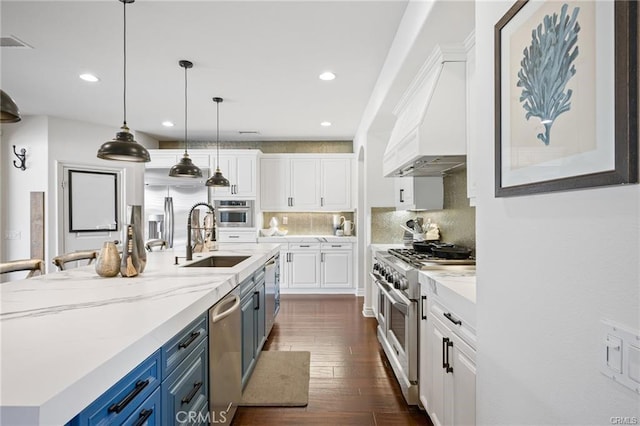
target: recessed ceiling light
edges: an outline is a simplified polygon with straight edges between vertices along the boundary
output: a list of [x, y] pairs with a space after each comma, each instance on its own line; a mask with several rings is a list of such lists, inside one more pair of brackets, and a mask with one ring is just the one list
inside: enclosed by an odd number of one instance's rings
[[332, 125], [332, 123], [327, 121], [324, 121], [319, 124], [324, 127], [328, 127]]
[[163, 126], [168, 127], [173, 127], [174, 125], [174, 123], [170, 121], [163, 121], [162, 124]]
[[336, 77], [336, 76], [333, 72], [327, 71], [328, 72], [323, 72], [323, 73], [319, 75], [319, 79], [326, 81], [330, 81], [335, 79]]
[[98, 82], [99, 80], [99, 78], [93, 74], [85, 73], [78, 76], [83, 80], [89, 82]]

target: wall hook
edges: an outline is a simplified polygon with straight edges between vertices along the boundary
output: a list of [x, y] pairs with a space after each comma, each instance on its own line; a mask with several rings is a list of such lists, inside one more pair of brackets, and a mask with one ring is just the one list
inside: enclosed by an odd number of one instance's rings
[[22, 170], [26, 170], [26, 149], [24, 148], [21, 149], [19, 155], [16, 151], [16, 147], [17, 146], [13, 145], [13, 149], [14, 153], [18, 158], [20, 161], [20, 165], [17, 164], [16, 160], [13, 161], [13, 166]]

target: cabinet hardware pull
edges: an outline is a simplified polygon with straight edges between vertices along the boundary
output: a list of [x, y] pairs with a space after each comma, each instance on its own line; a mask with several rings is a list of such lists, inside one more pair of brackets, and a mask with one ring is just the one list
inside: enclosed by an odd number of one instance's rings
[[189, 404], [194, 397], [202, 386], [204, 382], [200, 381], [199, 381], [195, 383], [194, 382], [194, 386], [188, 395], [181, 400], [181, 405], [185, 404]]
[[340, 248], [343, 246], [341, 245], [337, 244], [339, 245], [331, 245], [332, 248]]
[[179, 349], [184, 349], [186, 348], [198, 338], [200, 334], [200, 331], [193, 331], [187, 339], [179, 344]]
[[453, 317], [454, 316], [450, 313], [448, 312], [443, 315], [449, 320], [456, 325], [460, 326], [462, 323], [461, 321]]
[[400, 196], [399, 200], [402, 204], [405, 201], [403, 196], [404, 194], [404, 189], [400, 189]]
[[321, 197], [320, 202], [321, 200], [321, 206], [324, 206], [324, 197]]
[[143, 381], [141, 380], [137, 381], [134, 388], [130, 393], [123, 398], [120, 402], [112, 404], [108, 409], [108, 413], [119, 413], [141, 392], [149, 383], [149, 379]]
[[447, 350], [447, 343], [449, 339], [450, 338], [444, 337], [442, 340], [442, 355], [443, 365], [443, 369], [446, 369], [448, 365], [447, 364], [447, 354], [446, 356]]
[[258, 295], [257, 299], [257, 303], [255, 307], [254, 306], [254, 310], [259, 310], [260, 308], [260, 296], [259, 298], [260, 293], [259, 291], [255, 291], [254, 294], [254, 299], [256, 295], [257, 297]]
[[294, 206], [295, 202], [294, 201], [294, 197], [291, 197], [291, 206]]
[[424, 302], [427, 300], [427, 296], [422, 295], [421, 298], [422, 304], [421, 302], [422, 315], [422, 317], [421, 315], [422, 320], [427, 320], [426, 311]]
[[325, 253], [321, 253], [321, 262], [324, 262], [324, 257]]
[[301, 248], [308, 248], [311, 246], [307, 245], [300, 245]]
[[151, 415], [153, 413], [153, 409], [142, 409], [139, 414], [139, 418], [136, 421], [132, 426], [140, 426], [144, 425], [147, 420]]
[[449, 359], [449, 347], [452, 347], [454, 343], [447, 338], [446, 347], [446, 373], [451, 373], [453, 372], [453, 368], [450, 366]]
[[238, 235], [229, 235], [228, 238], [234, 238], [236, 239], [241, 237]]

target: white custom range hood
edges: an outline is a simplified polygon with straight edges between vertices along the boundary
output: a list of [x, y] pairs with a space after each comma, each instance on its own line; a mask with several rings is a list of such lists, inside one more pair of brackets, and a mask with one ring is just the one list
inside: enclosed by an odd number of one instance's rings
[[384, 154], [383, 163], [383, 173], [384, 177], [409, 176], [440, 176], [447, 171], [465, 164], [466, 157], [466, 53], [462, 44], [453, 46], [438, 46], [427, 60], [404, 94], [394, 111], [397, 119]]

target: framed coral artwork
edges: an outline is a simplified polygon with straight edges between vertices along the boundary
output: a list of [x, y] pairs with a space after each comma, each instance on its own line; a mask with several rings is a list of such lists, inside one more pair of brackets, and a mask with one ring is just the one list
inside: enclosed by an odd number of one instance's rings
[[638, 182], [638, 6], [636, 1], [560, 1], [525, 0], [516, 2], [495, 26], [495, 196], [501, 197]]

